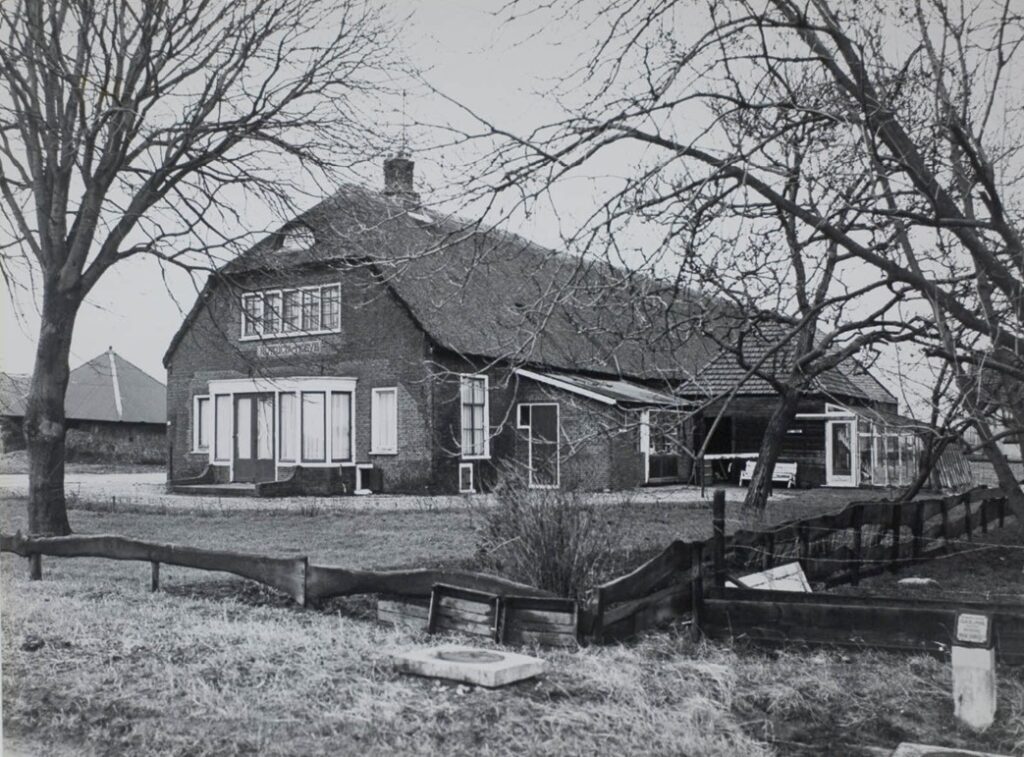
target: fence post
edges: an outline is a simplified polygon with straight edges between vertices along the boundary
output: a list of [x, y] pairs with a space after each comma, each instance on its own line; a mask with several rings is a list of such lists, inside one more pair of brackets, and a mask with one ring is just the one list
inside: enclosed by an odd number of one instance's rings
[[895, 573], [898, 568], [900, 556], [900, 544], [902, 521], [902, 506], [899, 502], [893, 505], [892, 514], [892, 522], [891, 522], [893, 541], [890, 560], [891, 560], [890, 571]]
[[1002, 497], [996, 500], [998, 509], [998, 520], [999, 526], [1001, 529], [1004, 525], [1007, 500], [1006, 497]]
[[965, 533], [967, 538], [969, 541], [973, 540], [972, 531], [972, 527], [971, 506], [969, 493], [963, 496], [964, 503], [965, 507], [964, 522]]
[[852, 515], [853, 519], [854, 537], [852, 563], [850, 571], [851, 584], [855, 586], [859, 584], [860, 570], [862, 558], [862, 541], [863, 505], [858, 504], [854, 506]]
[[723, 588], [725, 580], [725, 490], [718, 489], [714, 492], [712, 505], [713, 527], [713, 548], [714, 584], [716, 588]]
[[[703, 543], [696, 542], [691, 545], [691, 606], [692, 610], [691, 631], [691, 640], [695, 643], [701, 639], [701, 614], [703, 602]], [[715, 543], [715, 556], [718, 552], [718, 539]], [[720, 493], [724, 496], [724, 492], [717, 492], [715, 497]]]
[[949, 517], [948, 510], [948, 503], [946, 498], [940, 498], [941, 536], [943, 540], [944, 549], [948, 550]]
[[979, 516], [981, 531], [985, 535], [988, 531], [989, 506], [990, 500], [982, 500], [979, 509]]
[[912, 549], [912, 557], [916, 560], [920, 559], [922, 550], [924, 518], [923, 517], [923, 511], [924, 501], [920, 500], [914, 504], [915, 509], [912, 527], [913, 536]]
[[155, 592], [159, 590], [160, 578], [160, 563], [157, 561], [151, 561], [151, 592]]
[[34, 581], [42, 580], [42, 572], [41, 553], [33, 553], [28, 557], [29, 563], [29, 580]]

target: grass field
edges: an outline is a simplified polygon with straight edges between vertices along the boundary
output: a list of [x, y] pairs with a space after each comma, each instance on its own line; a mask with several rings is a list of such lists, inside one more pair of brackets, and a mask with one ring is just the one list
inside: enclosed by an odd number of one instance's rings
[[[7, 753], [37, 755], [407, 754], [608, 754], [763, 755], [870, 754], [863, 747], [891, 747], [904, 739], [1024, 755], [1024, 670], [1000, 669], [1000, 709], [996, 725], [980, 737], [958, 728], [952, 717], [950, 670], [942, 660], [864, 652], [790, 651], [774, 653], [710, 644], [693, 647], [685, 629], [656, 633], [634, 644], [542, 653], [552, 666], [546, 678], [495, 692], [398, 676], [387, 661], [389, 652], [433, 640], [372, 623], [369, 599], [334, 601], [320, 611], [298, 609], [283, 596], [231, 576], [163, 567], [161, 593], [148, 592], [148, 565], [98, 560], [44, 558], [44, 581], [29, 583], [22, 558], [2, 556], [3, 712]], [[152, 515], [74, 511], [71, 521], [78, 532], [113, 532], [154, 540], [273, 554], [307, 554], [319, 561], [354, 568], [472, 563], [474, 545], [472, 511], [323, 514]], [[648, 506], [607, 512], [615, 520], [625, 563], [674, 539], [706, 535], [707, 510]], [[975, 569], [979, 556], [973, 552], [915, 568], [915, 574], [944, 570], [946, 583]], [[1002, 553], [986, 550], [995, 571], [1004, 556], [1009, 590], [1023, 563], [1009, 543]], [[5, 532], [24, 526], [23, 502], [3, 501], [0, 522]]]

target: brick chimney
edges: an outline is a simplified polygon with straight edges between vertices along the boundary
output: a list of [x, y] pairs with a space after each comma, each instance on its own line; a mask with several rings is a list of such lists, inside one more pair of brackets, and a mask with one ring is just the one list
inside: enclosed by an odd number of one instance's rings
[[384, 162], [384, 194], [398, 199], [408, 206], [415, 206], [419, 204], [419, 195], [414, 190], [413, 182], [414, 176], [414, 162], [402, 152], [397, 155], [387, 158]]

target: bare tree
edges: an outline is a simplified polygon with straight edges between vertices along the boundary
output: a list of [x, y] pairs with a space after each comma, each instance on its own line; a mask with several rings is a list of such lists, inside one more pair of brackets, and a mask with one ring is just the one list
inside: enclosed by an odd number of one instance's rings
[[[872, 313], [881, 292], [899, 293], [906, 318], [915, 320], [916, 340], [933, 355], [950, 362], [968, 383], [975, 374], [961, 367], [983, 363], [1019, 380], [1024, 343], [1024, 247], [1022, 243], [1020, 92], [1009, 83], [1020, 80], [1024, 20], [1013, 2], [950, 3], [945, 0], [907, 0], [898, 3], [843, 0], [733, 0], [625, 2], [610, 0], [598, 7], [543, 3], [598, 34], [592, 54], [564, 83], [573, 96], [564, 119], [523, 136], [486, 124], [480, 136], [499, 139], [496, 186], [539, 195], [558, 182], [616, 155], [641, 155], [624, 184], [614, 187], [577, 242], [587, 248], [600, 239], [609, 254], [619, 254], [612, 239], [617, 219], [655, 220], [664, 226], [662, 267], [669, 258], [713, 260], [719, 270], [735, 262], [705, 238], [688, 237], [685, 220], [697, 213], [715, 213], [717, 226], [744, 243], [738, 231], [754, 211], [769, 209], [836, 257], [836, 281], [873, 281], [875, 291], [860, 298], [862, 315]], [[778, 155], [800, 129], [828, 134], [813, 150], [819, 170], [807, 174], [811, 191], [793, 194]], [[1024, 517], [1024, 498], [996, 444], [984, 444], [1018, 516]], [[983, 440], [990, 437], [983, 414], [972, 413]]]
[[328, 180], [355, 158], [367, 156], [374, 139], [366, 109], [394, 77], [391, 29], [375, 4], [358, 0], [240, 0], [228, 3], [188, 0], [137, 3], [132, 0], [15, 0], [0, 5], [0, 188], [4, 226], [0, 263], [9, 284], [32, 270], [38, 279], [41, 325], [24, 425], [30, 460], [29, 531], [60, 535], [70, 532], [64, 497], [65, 396], [72, 334], [79, 308], [99, 279], [121, 260], [144, 254], [194, 272], [215, 269], [217, 256], [240, 242], [232, 209], [248, 198], [267, 208], [292, 209], [304, 180]]

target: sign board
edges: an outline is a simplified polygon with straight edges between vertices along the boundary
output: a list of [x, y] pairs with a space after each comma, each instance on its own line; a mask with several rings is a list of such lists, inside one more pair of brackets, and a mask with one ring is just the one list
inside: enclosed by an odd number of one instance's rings
[[322, 351], [322, 340], [308, 340], [299, 342], [270, 342], [258, 344], [256, 350], [257, 357], [262, 359], [271, 358], [285, 358], [300, 357], [310, 355], [319, 355]]
[[737, 580], [743, 585], [739, 587], [735, 582], [726, 580], [725, 585], [731, 588], [745, 588], [782, 591], [790, 591], [810, 593], [811, 588], [799, 562], [793, 562], [771, 568], [771, 569], [741, 577]]
[[983, 646], [987, 647], [992, 645], [992, 629], [991, 616], [981, 613], [972, 613], [962, 612], [957, 614], [955, 628], [955, 643], [960, 645]]

